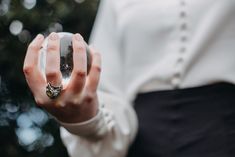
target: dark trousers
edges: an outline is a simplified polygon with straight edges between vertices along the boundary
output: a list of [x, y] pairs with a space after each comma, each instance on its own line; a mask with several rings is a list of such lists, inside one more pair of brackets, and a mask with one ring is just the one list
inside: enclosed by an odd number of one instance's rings
[[136, 139], [129, 150], [128, 157], [235, 157], [235, 85], [224, 83], [218, 83], [216, 84], [193, 88], [181, 89], [165, 91], [160, 91], [141, 94], [138, 95], [135, 101], [135, 110], [136, 110], [139, 122], [139, 130]]

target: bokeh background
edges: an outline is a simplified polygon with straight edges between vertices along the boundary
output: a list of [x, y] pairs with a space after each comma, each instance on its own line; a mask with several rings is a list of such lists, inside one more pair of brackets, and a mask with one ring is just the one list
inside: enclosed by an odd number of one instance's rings
[[22, 72], [23, 62], [27, 47], [30, 42], [39, 32], [46, 36], [51, 32], [78, 32], [83, 35], [84, 39], [87, 41], [89, 37], [96, 14], [99, 1], [97, 0], [0, 0], [0, 157], [68, 157], [67, 152], [61, 141], [59, 134], [59, 125], [45, 112], [36, 106], [32, 96], [26, 83]]

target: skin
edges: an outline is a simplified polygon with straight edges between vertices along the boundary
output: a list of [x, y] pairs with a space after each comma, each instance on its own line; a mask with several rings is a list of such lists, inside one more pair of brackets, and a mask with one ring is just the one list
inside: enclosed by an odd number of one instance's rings
[[40, 70], [39, 65], [40, 49], [44, 40], [43, 35], [39, 34], [30, 44], [28, 47], [24, 62], [23, 70], [27, 82], [29, 87], [32, 92], [37, 105], [43, 108], [51, 114], [56, 118], [62, 122], [69, 123], [76, 123], [85, 121], [90, 119], [96, 115], [98, 110], [98, 105], [97, 88], [99, 81], [101, 69], [101, 55], [92, 48], [90, 48], [92, 61], [91, 64], [91, 68], [89, 73], [87, 76], [87, 63], [86, 50], [85, 43], [81, 35], [77, 34], [74, 35], [72, 40], [73, 44], [73, 59], [74, 67], [72, 72], [70, 81], [66, 87], [64, 87], [60, 95], [55, 99], [51, 99], [47, 96], [45, 91], [48, 81], [54, 86], [59, 86], [62, 81], [62, 75], [60, 71], [60, 53], [59, 55], [60, 42], [58, 34], [52, 32], [49, 36], [47, 51], [46, 68], [46, 79]]

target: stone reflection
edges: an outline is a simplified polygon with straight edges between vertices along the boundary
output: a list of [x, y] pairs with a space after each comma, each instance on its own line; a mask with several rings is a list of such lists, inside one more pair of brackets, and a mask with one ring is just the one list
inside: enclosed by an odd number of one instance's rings
[[61, 60], [60, 65], [60, 69], [62, 73], [63, 77], [63, 79], [68, 79], [66, 78], [70, 77], [73, 67], [73, 54], [72, 41], [71, 36], [69, 36], [65, 35], [62, 39], [61, 37], [61, 45], [60, 49], [61, 55], [60, 62]]

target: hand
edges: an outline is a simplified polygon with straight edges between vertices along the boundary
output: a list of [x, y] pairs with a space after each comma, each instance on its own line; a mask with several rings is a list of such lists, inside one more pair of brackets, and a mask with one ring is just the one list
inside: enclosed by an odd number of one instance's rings
[[27, 51], [25, 58], [23, 70], [28, 84], [34, 96], [36, 102], [38, 106], [42, 107], [59, 120], [63, 122], [70, 123], [75, 123], [85, 121], [93, 117], [97, 114], [98, 109], [97, 86], [98, 86], [101, 68], [101, 56], [90, 47], [92, 62], [90, 71], [87, 76], [87, 63], [86, 50], [85, 43], [81, 35], [77, 34], [74, 35], [72, 40], [73, 46], [73, 70], [71, 76], [70, 81], [66, 87], [64, 87], [59, 96], [55, 99], [50, 99], [46, 94], [46, 88], [48, 81], [52, 86], [57, 86], [61, 85], [62, 81], [62, 75], [60, 71], [60, 56], [59, 52], [60, 46], [60, 42], [58, 34], [52, 32], [49, 36], [46, 58], [46, 67], [45, 71], [46, 79], [44, 76], [38, 65], [39, 63], [40, 49], [44, 40], [43, 36], [39, 34], [30, 44]]

